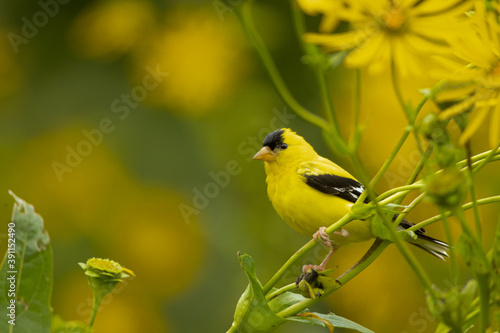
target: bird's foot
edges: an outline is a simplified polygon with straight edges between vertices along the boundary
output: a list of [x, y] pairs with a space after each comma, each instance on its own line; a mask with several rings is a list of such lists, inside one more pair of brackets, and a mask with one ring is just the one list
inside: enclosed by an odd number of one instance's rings
[[320, 272], [325, 270], [326, 268], [326, 263], [318, 265], [305, 265], [302, 267], [302, 271], [304, 275], [305, 274], [311, 269], [317, 272]]
[[325, 246], [330, 247], [331, 247], [331, 242], [329, 236], [326, 232], [326, 227], [320, 227], [318, 231], [313, 234], [313, 239], [317, 242], [321, 241]]
[[303, 273], [306, 273], [309, 269], [313, 269], [317, 272], [321, 272], [326, 270], [326, 267], [328, 262], [331, 257], [336, 251], [340, 246], [332, 243], [331, 245], [330, 243], [331, 249], [330, 251], [320, 265], [304, 265], [302, 268]]
[[[332, 246], [332, 242], [329, 237], [329, 235], [326, 231], [327, 227], [320, 227], [317, 232], [313, 234], [313, 239], [317, 242], [321, 241], [325, 246], [330, 247]], [[340, 231], [334, 231], [333, 234], [338, 235], [344, 237], [349, 237], [349, 233], [348, 231], [344, 229], [340, 229]]]

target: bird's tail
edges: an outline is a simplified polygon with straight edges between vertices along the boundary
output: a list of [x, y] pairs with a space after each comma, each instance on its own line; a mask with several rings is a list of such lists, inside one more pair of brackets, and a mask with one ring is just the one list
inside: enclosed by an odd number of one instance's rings
[[[426, 230], [422, 228], [415, 231], [417, 238], [415, 239], [411, 238], [406, 241], [420, 248], [438, 258], [442, 260], [449, 256], [447, 252], [451, 246], [444, 242], [425, 235]], [[407, 229], [415, 225], [404, 218], [398, 227], [398, 230], [402, 230]], [[393, 218], [394, 220], [399, 216], [396, 214]]]
[[410, 243], [418, 247], [440, 259], [445, 261], [445, 257], [449, 257], [447, 250], [449, 250], [449, 245], [446, 243], [428, 236], [422, 233], [417, 234], [417, 239], [411, 239], [407, 241]]

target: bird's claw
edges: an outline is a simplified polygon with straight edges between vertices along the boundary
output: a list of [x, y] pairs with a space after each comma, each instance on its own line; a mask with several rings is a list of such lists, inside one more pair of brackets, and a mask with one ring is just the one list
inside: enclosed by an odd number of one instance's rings
[[332, 233], [340, 236], [341, 236], [345, 238], [349, 237], [350, 234], [349, 231], [348, 231], [344, 229], [340, 229], [340, 231], [335, 231]]
[[328, 233], [326, 233], [326, 227], [320, 227], [318, 231], [317, 232], [313, 234], [313, 239], [317, 242], [321, 241], [325, 246], [330, 247], [331, 247], [331, 241], [330, 241]]
[[303, 265], [302, 269], [303, 275], [311, 269], [316, 272], [320, 272], [325, 270], [325, 267], [321, 265]]
[[[325, 246], [330, 247], [332, 246], [332, 242], [329, 237], [328, 233], [326, 231], [327, 227], [320, 227], [317, 232], [313, 234], [313, 239], [317, 242], [321, 241]], [[333, 234], [338, 235], [344, 237], [349, 237], [350, 233], [346, 230], [345, 229], [341, 229], [338, 231], [334, 231]]]

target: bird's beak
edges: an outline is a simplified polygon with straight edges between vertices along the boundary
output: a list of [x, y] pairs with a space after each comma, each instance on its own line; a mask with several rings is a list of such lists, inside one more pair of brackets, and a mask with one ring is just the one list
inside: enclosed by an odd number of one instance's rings
[[255, 155], [253, 158], [255, 160], [260, 160], [268, 162], [273, 161], [276, 159], [276, 153], [271, 150], [268, 146], [265, 146], [259, 150]]

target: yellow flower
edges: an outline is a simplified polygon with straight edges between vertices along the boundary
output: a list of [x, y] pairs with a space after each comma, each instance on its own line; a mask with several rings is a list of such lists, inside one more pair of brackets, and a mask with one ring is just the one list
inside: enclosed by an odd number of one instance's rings
[[170, 111], [189, 116], [198, 116], [205, 115], [223, 105], [238, 90], [238, 84], [247, 72], [250, 64], [243, 44], [234, 21], [226, 20], [222, 22], [213, 14], [213, 8], [187, 10], [179, 8], [168, 12], [164, 26], [158, 29], [154, 35], [148, 37], [149, 45], [137, 51], [136, 57], [138, 70], [138, 80], [142, 81], [145, 66], [157, 66], [170, 75], [157, 89], [152, 90], [148, 96], [148, 103], [165, 107]]
[[348, 21], [352, 27], [351, 31], [329, 34], [323, 34], [309, 33], [304, 36], [306, 42], [323, 45], [326, 52], [345, 51], [351, 51], [344, 60], [345, 66], [352, 68], [368, 67], [370, 73], [377, 73], [386, 68], [389, 64], [394, 63], [398, 72], [403, 75], [414, 74], [420, 74], [423, 64], [421, 56], [431, 54], [448, 54], [450, 50], [444, 38], [451, 34], [461, 33], [461, 17], [465, 11], [472, 7], [472, 1], [450, 0], [425, 0], [421, 1], [411, 0], [343, 0], [347, 8], [339, 14], [342, 21]]
[[135, 275], [132, 271], [122, 266], [118, 263], [114, 261], [107, 259], [95, 258], [91, 258], [85, 263], [79, 263], [80, 266], [85, 270], [85, 274], [90, 277], [100, 279], [120, 282], [123, 278], [127, 278]]
[[114, 289], [118, 283], [124, 281], [122, 280], [136, 275], [132, 271], [123, 267], [116, 262], [108, 259], [92, 258], [85, 263], [78, 263], [85, 272], [90, 286], [94, 294], [95, 298], [99, 299], [98, 306], [103, 297]]
[[440, 59], [443, 64], [454, 72], [445, 78], [450, 82], [448, 90], [444, 90], [435, 97], [438, 102], [460, 101], [439, 114], [439, 119], [448, 119], [472, 109], [468, 124], [460, 138], [459, 143], [464, 145], [487, 119], [487, 115], [491, 115], [489, 134], [489, 144], [492, 149], [496, 148], [500, 142], [500, 45], [499, 38], [500, 26], [493, 11], [486, 13], [483, 1], [478, 1], [475, 5], [475, 13], [471, 16], [470, 27], [460, 36], [450, 40], [450, 44], [455, 51], [455, 55], [469, 64], [465, 67], [462, 63], [449, 59]]
[[340, 14], [344, 9], [344, 4], [342, 1], [322, 0], [297, 0], [297, 3], [302, 10], [307, 14], [313, 16], [320, 14], [324, 14], [319, 27], [319, 31], [324, 33], [333, 31], [337, 27], [339, 23]]
[[95, 3], [84, 10], [76, 19], [73, 23], [69, 31], [69, 35], [70, 41], [76, 52], [81, 56], [91, 58], [99, 58], [107, 60], [112, 60], [117, 57], [128, 52], [139, 43], [154, 29], [154, 10], [150, 3], [145, 1], [128, 1], [106, 1]]

